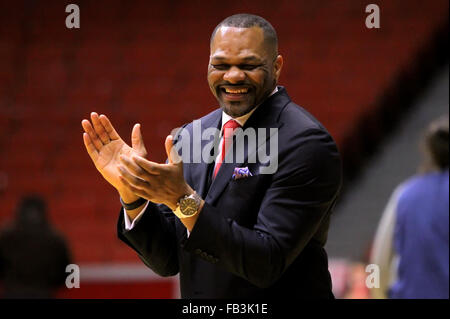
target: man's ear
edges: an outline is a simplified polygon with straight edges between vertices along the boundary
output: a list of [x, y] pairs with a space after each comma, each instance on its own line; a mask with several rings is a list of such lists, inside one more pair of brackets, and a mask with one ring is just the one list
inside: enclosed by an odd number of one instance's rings
[[274, 72], [277, 83], [280, 75], [283, 65], [283, 57], [280, 55], [278, 55], [275, 60], [274, 63]]

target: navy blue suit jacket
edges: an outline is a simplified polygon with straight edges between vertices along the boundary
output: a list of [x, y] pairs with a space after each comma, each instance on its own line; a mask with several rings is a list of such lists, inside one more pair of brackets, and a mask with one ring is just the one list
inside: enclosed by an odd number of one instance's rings
[[[260, 174], [261, 163], [250, 163], [247, 151], [243, 162], [223, 163], [215, 179], [211, 180], [213, 163], [187, 161], [183, 164], [185, 181], [206, 201], [189, 238], [185, 227], [166, 206], [150, 203], [145, 213], [132, 230], [124, 230], [123, 211], [119, 212], [118, 237], [133, 248], [148, 267], [161, 276], [180, 275], [181, 297], [186, 298], [333, 298], [327, 256], [324, 248], [327, 238], [330, 216], [341, 186], [341, 161], [336, 145], [327, 131], [313, 116], [291, 101], [285, 89], [279, 85], [279, 91], [262, 103], [247, 121], [244, 128], [278, 129], [278, 168], [274, 174]], [[222, 109], [217, 109], [201, 119], [201, 129], [220, 128]], [[234, 167], [248, 167], [253, 176], [240, 179], [232, 179]], [[191, 122], [184, 127], [192, 134], [193, 126]], [[212, 143], [201, 141], [202, 147], [211, 147]], [[267, 134], [260, 147], [270, 142]]]

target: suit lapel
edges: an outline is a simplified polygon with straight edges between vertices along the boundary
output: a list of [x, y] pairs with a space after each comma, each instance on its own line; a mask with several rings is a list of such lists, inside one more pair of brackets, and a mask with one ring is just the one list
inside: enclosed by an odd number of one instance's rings
[[209, 165], [214, 162], [213, 151], [213, 147], [218, 144], [220, 136], [218, 135], [220, 126], [222, 112], [220, 108], [214, 112], [208, 117], [202, 120], [201, 125], [201, 133], [210, 128], [216, 128], [217, 134], [214, 136], [210, 136], [210, 140], [205, 140], [201, 139], [201, 151], [206, 152], [210, 155], [207, 161], [201, 160], [199, 164], [195, 164], [191, 167], [198, 173], [195, 175], [199, 176], [199, 180], [197, 192], [204, 199], [208, 191], [209, 171]]

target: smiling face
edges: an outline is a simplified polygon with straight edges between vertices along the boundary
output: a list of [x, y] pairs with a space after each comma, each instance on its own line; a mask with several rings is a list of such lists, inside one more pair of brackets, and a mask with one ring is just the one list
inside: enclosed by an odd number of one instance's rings
[[207, 77], [210, 88], [225, 113], [233, 117], [238, 117], [246, 114], [266, 99], [275, 88], [283, 63], [282, 57], [276, 54], [264, 40], [264, 34], [262, 29], [258, 27], [244, 28], [222, 26], [217, 31], [211, 42], [211, 51]]

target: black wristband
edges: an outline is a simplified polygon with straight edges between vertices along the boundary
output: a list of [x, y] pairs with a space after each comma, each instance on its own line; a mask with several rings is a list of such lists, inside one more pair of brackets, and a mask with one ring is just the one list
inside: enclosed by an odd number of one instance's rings
[[123, 201], [121, 197], [120, 196], [120, 201], [124, 209], [129, 210], [133, 210], [139, 207], [145, 203], [147, 202], [147, 200], [143, 198], [140, 197], [139, 199], [133, 202], [128, 204]]

